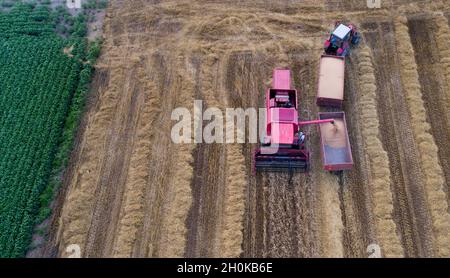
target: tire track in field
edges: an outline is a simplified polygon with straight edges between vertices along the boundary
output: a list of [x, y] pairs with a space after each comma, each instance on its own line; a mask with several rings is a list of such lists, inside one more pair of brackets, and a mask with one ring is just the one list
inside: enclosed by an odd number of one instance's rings
[[[193, 154], [195, 147], [193, 143], [185, 144], [177, 144], [174, 148], [174, 152], [177, 165], [170, 173], [172, 179], [169, 183], [169, 189], [168, 196], [170, 196], [165, 206], [165, 214], [162, 221], [163, 226], [161, 238], [160, 250], [158, 256], [163, 257], [183, 257], [187, 245], [186, 241], [187, 231], [186, 222], [189, 210], [192, 206], [192, 196], [191, 185], [193, 178], [193, 165], [194, 159]], [[184, 94], [176, 98], [176, 102], [180, 105], [177, 107], [184, 107], [193, 109], [193, 102], [195, 90], [194, 77], [191, 71], [188, 70], [189, 64], [187, 56], [179, 55], [177, 58], [177, 73], [176, 77], [178, 85], [175, 89], [176, 94]]]
[[423, 177], [418, 161], [418, 155], [412, 131], [412, 125], [406, 101], [403, 95], [398, 92], [403, 92], [400, 77], [399, 59], [397, 53], [392, 22], [362, 24], [368, 29], [363, 35], [372, 52], [377, 88], [377, 106], [380, 125], [381, 139], [384, 148], [388, 154], [394, 198], [394, 218], [398, 226], [406, 257], [432, 257], [431, 226], [426, 209], [426, 204], [424, 199], [422, 183]]
[[[244, 234], [244, 218], [246, 202], [245, 197], [246, 187], [248, 183], [248, 169], [246, 166], [246, 158], [244, 157], [245, 141], [241, 143], [226, 144], [227, 177], [224, 195], [223, 216], [223, 221], [220, 230], [221, 254], [225, 257], [238, 257], [242, 254], [243, 248], [242, 249]], [[243, 69], [242, 80], [237, 85], [234, 81], [234, 91], [230, 86], [230, 80], [228, 74], [230, 73], [229, 60], [234, 58], [227, 53], [226, 56], [227, 62], [222, 64], [220, 71], [222, 73], [220, 81], [221, 85], [221, 90], [227, 108], [246, 108], [242, 101], [249, 97], [253, 88], [257, 87], [257, 81], [253, 78], [256, 67], [251, 67], [247, 68], [248, 72]], [[233, 122], [226, 122], [226, 131], [233, 130], [233, 137], [244, 135], [244, 138], [249, 138], [245, 135], [248, 131], [248, 127], [243, 130], [237, 127], [233, 118]], [[240, 101], [236, 101], [236, 94]], [[228, 133], [226, 137], [230, 137]]]
[[[271, 61], [267, 61], [267, 56], [261, 53], [239, 52], [232, 52], [228, 60], [226, 82], [228, 91], [233, 93], [230, 98], [235, 107], [242, 107], [243, 109], [264, 107], [264, 103], [265, 84], [272, 69], [270, 65]], [[265, 223], [266, 208], [265, 203], [265, 189], [262, 175], [256, 175], [253, 171], [253, 154], [254, 144], [246, 143], [243, 148], [242, 153], [245, 159], [246, 170], [247, 174], [246, 196], [243, 233], [243, 257], [261, 257], [265, 256], [267, 233]], [[236, 94], [240, 91], [241, 95]], [[247, 133], [249, 126], [247, 126]]]
[[[220, 249], [219, 235], [220, 231], [218, 228], [222, 219], [222, 211], [224, 196], [223, 194], [226, 180], [226, 145], [215, 143], [211, 144], [201, 143], [196, 146], [194, 153], [194, 178], [191, 186], [194, 200], [187, 221], [188, 228], [186, 254], [187, 257], [214, 257], [221, 256]], [[197, 86], [195, 95], [197, 99], [203, 100], [203, 111], [210, 107], [222, 108], [223, 105], [216, 95], [220, 91], [218, 82], [219, 66], [219, 60], [214, 56], [202, 56], [198, 57], [193, 57], [195, 76]]]
[[[43, 250], [42, 257], [57, 257], [60, 248], [63, 249], [67, 246], [61, 246], [61, 238], [63, 233], [62, 216], [64, 205], [64, 201], [70, 189], [66, 186], [62, 186], [56, 198], [54, 212], [50, 221], [49, 239]], [[82, 158], [81, 154], [83, 137], [86, 132], [87, 123], [89, 119], [89, 114], [86, 113], [80, 121], [79, 128], [74, 143], [73, 151], [72, 151], [68, 166], [64, 173], [62, 185], [68, 184], [75, 174], [76, 168], [73, 166], [79, 164]], [[103, 92], [108, 84], [109, 84], [110, 72], [103, 67], [97, 65], [96, 68], [91, 87], [90, 92], [86, 101], [86, 109], [89, 111], [99, 103], [99, 95], [93, 92]]]
[[[438, 44], [439, 40], [436, 36], [437, 30], [435, 23], [432, 18], [413, 18], [408, 21], [408, 26], [412, 44], [414, 48], [415, 58], [417, 63], [422, 95], [426, 111], [427, 119], [431, 126], [431, 132], [435, 140], [438, 151], [439, 162], [444, 173], [445, 180], [445, 184], [450, 185], [450, 155], [450, 124], [448, 115], [449, 111], [450, 101], [447, 97], [449, 88], [446, 84], [445, 77], [445, 64], [440, 63], [439, 50]], [[448, 186], [446, 186], [445, 190], [448, 195]]]
[[89, 226], [90, 226], [92, 214], [92, 208], [94, 204], [95, 191], [98, 178], [97, 174], [100, 168], [100, 163], [104, 157], [105, 152], [103, 147], [107, 140], [106, 133], [103, 129], [112, 123], [114, 113], [117, 105], [113, 105], [117, 102], [119, 88], [112, 83], [120, 76], [123, 76], [122, 69], [116, 67], [111, 72], [108, 86], [100, 94], [98, 104], [92, 111], [92, 113], [88, 116], [86, 132], [81, 143], [82, 147], [80, 151], [80, 161], [76, 166], [70, 181], [71, 186], [68, 190], [64, 206], [61, 215], [61, 237], [60, 252], [62, 256], [66, 256], [65, 248], [72, 244], [78, 244], [81, 248], [82, 256], [85, 256], [85, 248]]
[[177, 157], [174, 154], [174, 146], [171, 142], [170, 134], [171, 126], [171, 112], [175, 104], [175, 98], [178, 93], [181, 86], [180, 81], [175, 70], [175, 60], [170, 57], [164, 52], [156, 52], [152, 60], [151, 65], [155, 80], [158, 85], [157, 92], [161, 100], [159, 104], [160, 109], [153, 128], [155, 132], [152, 142], [151, 151], [152, 155], [148, 165], [148, 178], [146, 182], [147, 186], [144, 193], [145, 203], [144, 209], [146, 212], [142, 225], [138, 233], [139, 234], [134, 252], [134, 256], [139, 257], [159, 257], [161, 250], [160, 246], [164, 227], [165, 207], [171, 198], [168, 194], [171, 185], [173, 164]]
[[[245, 51], [233, 51], [227, 55], [227, 59], [225, 67], [223, 70], [224, 74], [223, 79], [224, 88], [228, 94], [227, 99], [228, 107], [233, 108], [241, 108], [246, 109], [250, 107], [257, 108], [262, 101], [261, 92], [264, 91], [263, 85], [264, 79], [264, 72], [268, 70], [266, 62], [266, 58], [263, 53], [244, 50]], [[239, 194], [243, 207], [239, 209], [241, 235], [238, 235], [243, 238], [241, 255], [245, 257], [264, 256], [263, 241], [265, 228], [263, 223], [264, 213], [260, 210], [264, 210], [264, 203], [253, 203], [249, 197], [255, 194], [263, 198], [263, 191], [262, 184], [255, 180], [252, 170], [253, 165], [252, 160], [253, 155], [252, 146], [246, 139], [246, 144], [230, 145], [228, 148], [240, 149], [239, 154], [240, 163], [246, 167], [239, 171], [245, 176], [240, 181]], [[245, 132], [248, 139], [249, 131], [249, 121], [246, 124], [246, 130], [241, 131], [235, 128], [236, 132]], [[249, 248], [255, 248], [250, 251]], [[258, 251], [258, 255], [254, 253]]]
[[[354, 153], [363, 153], [355, 156], [355, 169], [365, 168], [366, 170], [362, 172], [357, 180], [356, 185], [367, 190], [367, 199], [365, 209], [370, 212], [370, 222], [365, 224], [371, 226], [366, 227], [364, 233], [361, 237], [370, 235], [369, 240], [364, 241], [366, 247], [373, 243], [377, 243], [381, 248], [382, 256], [387, 257], [400, 257], [404, 254], [393, 218], [393, 200], [388, 156], [382, 145], [380, 138], [380, 125], [378, 119], [375, 72], [371, 57], [370, 49], [366, 46], [362, 46], [360, 51], [357, 51], [354, 59], [349, 67], [350, 73], [346, 76], [354, 76], [359, 72], [359, 84], [356, 86], [357, 90], [346, 89], [349, 100], [346, 104], [352, 103], [351, 107], [346, 107], [350, 115], [355, 115], [350, 118], [349, 125], [351, 130], [357, 134], [350, 137], [359, 138], [360, 143], [351, 145], [359, 148], [357, 149], [353, 148]], [[364, 247], [362, 256], [367, 255], [363, 253], [367, 251]], [[365, 167], [358, 166], [365, 164]]]
[[161, 112], [159, 106], [160, 100], [157, 85], [154, 80], [148, 79], [155, 75], [151, 72], [148, 72], [149, 68], [146, 64], [142, 64], [138, 74], [139, 80], [146, 81], [143, 85], [144, 100], [139, 115], [138, 128], [136, 134], [136, 140], [135, 147], [132, 152], [127, 177], [125, 193], [119, 219], [119, 225], [117, 229], [117, 234], [111, 254], [116, 257], [129, 257], [133, 255], [134, 246], [145, 214], [144, 208], [145, 204], [144, 193], [147, 186], [146, 181], [148, 178], [148, 166], [147, 162], [151, 159], [151, 148], [155, 130], [154, 127], [156, 119]]
[[440, 59], [439, 61], [441, 65], [444, 78], [445, 78], [446, 89], [447, 107], [447, 118], [450, 122], [450, 89], [449, 91], [450, 85], [450, 47], [447, 43], [450, 39], [450, 12], [446, 17], [441, 15], [437, 15], [433, 18], [436, 25], [436, 34], [435, 34], [437, 42], [437, 46]]
[[345, 74], [345, 92], [343, 109], [345, 113], [349, 138], [354, 162], [353, 169], [349, 171], [343, 171], [340, 175], [340, 196], [342, 203], [343, 216], [345, 225], [344, 237], [345, 253], [345, 257], [363, 257], [367, 256], [366, 249], [371, 243], [377, 243], [376, 237], [373, 207], [371, 201], [371, 194], [372, 184], [370, 184], [370, 165], [368, 159], [368, 155], [362, 133], [361, 120], [361, 112], [365, 109], [358, 103], [360, 91], [358, 86], [359, 74], [357, 55], [358, 50], [354, 48], [352, 56], [346, 57]]
[[445, 182], [444, 178], [444, 174], [439, 164], [438, 153], [434, 138], [430, 133], [430, 126], [427, 120], [422, 97], [421, 87], [419, 81], [419, 76], [407, 24], [407, 18], [404, 16], [398, 16], [394, 22], [396, 34], [397, 50], [398, 51], [401, 65], [401, 80], [404, 88], [404, 92], [413, 125], [412, 129], [417, 148], [419, 154], [420, 164], [424, 174], [423, 195], [428, 204], [422, 208], [428, 211], [431, 217], [432, 222], [433, 242], [432, 248], [436, 256], [450, 256], [450, 216], [448, 209], [447, 197], [444, 191]]
[[[450, 123], [450, 47], [447, 42], [450, 41], [450, 29], [449, 24], [450, 14], [448, 14], [447, 18], [441, 15], [435, 16], [434, 21], [436, 25], [436, 29], [435, 33], [437, 44], [438, 51], [439, 55], [439, 64], [435, 66], [440, 67], [443, 77], [443, 87], [446, 94], [444, 98], [445, 107], [446, 109], [445, 114], [447, 123]], [[450, 168], [441, 162], [442, 167], [446, 178], [447, 186], [447, 191], [448, 203], [450, 207]], [[442, 152], [442, 147], [439, 151]], [[448, 131], [448, 124], [447, 129]]]
[[118, 107], [125, 113], [116, 113], [109, 134], [110, 139], [106, 146], [109, 149], [115, 149], [116, 153], [107, 152], [106, 156], [102, 161], [102, 165], [99, 172], [100, 179], [97, 182], [95, 194], [96, 198], [96, 203], [94, 204], [93, 213], [86, 243], [84, 257], [104, 257], [111, 253], [110, 247], [112, 247], [111, 241], [114, 236], [120, 210], [127, 174], [131, 150], [133, 147], [133, 139], [137, 122], [137, 111], [141, 110], [139, 106], [142, 102], [142, 92], [135, 78], [133, 78], [137, 71], [136, 65], [133, 65], [128, 75], [124, 77], [125, 82], [119, 94], [121, 98], [118, 103]]

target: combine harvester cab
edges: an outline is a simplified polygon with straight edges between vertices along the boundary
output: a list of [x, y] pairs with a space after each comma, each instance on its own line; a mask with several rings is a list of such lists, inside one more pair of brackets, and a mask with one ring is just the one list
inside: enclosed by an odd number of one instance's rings
[[273, 88], [267, 90], [266, 95], [266, 133], [261, 148], [257, 149], [254, 154], [254, 166], [255, 170], [271, 171], [298, 171], [303, 172], [308, 170], [309, 166], [309, 153], [305, 148], [305, 134], [300, 131], [299, 127], [305, 125], [332, 122], [333, 119], [320, 120], [301, 122], [298, 121], [298, 114], [297, 91], [291, 88], [291, 83], [290, 70], [284, 69], [275, 69], [273, 73], [273, 80], [272, 84]]
[[333, 119], [335, 123], [323, 123], [319, 125], [319, 129], [321, 142], [321, 154], [324, 170], [331, 171], [338, 171], [352, 169], [353, 165], [353, 160], [352, 155], [344, 112], [321, 112], [318, 114], [320, 120]]

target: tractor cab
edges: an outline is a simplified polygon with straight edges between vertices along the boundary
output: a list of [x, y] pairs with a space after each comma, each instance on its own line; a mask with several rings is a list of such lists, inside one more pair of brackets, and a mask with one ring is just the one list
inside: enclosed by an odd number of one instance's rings
[[359, 35], [356, 31], [356, 28], [352, 25], [345, 25], [337, 22], [334, 30], [331, 34], [328, 40], [325, 41], [324, 47], [325, 53], [329, 55], [340, 56], [345, 56], [349, 53], [351, 45], [357, 45], [359, 42]]

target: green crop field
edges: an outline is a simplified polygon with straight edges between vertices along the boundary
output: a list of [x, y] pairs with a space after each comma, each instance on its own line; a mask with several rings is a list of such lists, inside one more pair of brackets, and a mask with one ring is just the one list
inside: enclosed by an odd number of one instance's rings
[[[42, 5], [18, 4], [6, 12], [0, 12], [0, 204], [0, 257], [19, 257], [24, 256], [31, 241], [33, 229], [38, 219], [42, 220], [49, 214], [48, 205], [53, 195], [53, 188], [49, 185], [54, 174], [67, 160], [73, 137], [92, 69], [89, 62], [88, 49], [81, 20], [76, 19], [73, 25], [64, 25], [57, 13]], [[66, 37], [56, 32], [58, 25], [70, 29]]]

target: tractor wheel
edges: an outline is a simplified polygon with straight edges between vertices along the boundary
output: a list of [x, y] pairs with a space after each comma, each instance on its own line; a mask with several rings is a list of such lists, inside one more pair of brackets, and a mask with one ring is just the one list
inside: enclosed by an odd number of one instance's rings
[[356, 32], [352, 39], [352, 44], [354, 45], [358, 45], [360, 41], [360, 38], [358, 34]]
[[346, 50], [345, 48], [340, 56], [346, 57], [349, 53], [349, 48], [346, 48]]

